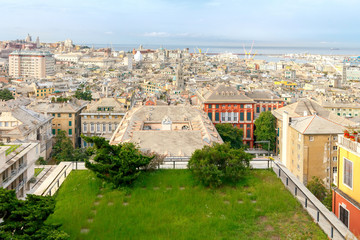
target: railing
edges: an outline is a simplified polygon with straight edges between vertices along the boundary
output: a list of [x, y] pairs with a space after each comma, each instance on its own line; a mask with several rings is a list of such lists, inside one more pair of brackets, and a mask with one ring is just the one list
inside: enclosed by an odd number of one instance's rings
[[344, 137], [345, 136], [339, 136], [339, 140], [338, 143], [343, 146], [357, 153], [360, 153], [360, 143], [359, 143], [355, 141], [353, 141]]
[[48, 196], [53, 196], [70, 173], [71, 172], [73, 168], [73, 163], [69, 161], [67, 166], [65, 165], [61, 171], [59, 173], [53, 180], [50, 184], [43, 192], [41, 195], [43, 196], [50, 195]]
[[16, 186], [15, 190], [16, 194], [25, 184], [27, 180], [27, 177], [25, 177], [22, 181], [21, 180], [17, 186]]
[[[188, 162], [190, 159], [190, 157], [166, 157], [163, 163], [158, 165], [157, 168], [160, 169], [186, 169], [188, 164]], [[274, 161], [268, 158], [255, 158], [250, 161], [250, 166], [254, 169], [267, 169], [272, 168], [272, 162]]]
[[281, 180], [285, 186], [295, 197], [299, 201], [303, 207], [314, 220], [322, 229], [325, 233], [331, 239], [357, 239], [344, 224], [330, 211], [298, 180], [288, 169], [277, 162], [273, 162], [273, 170]]
[[9, 177], [4, 180], [3, 181], [0, 187], [4, 187], [2, 186], [6, 184], [10, 181], [15, 178], [15, 176], [25, 168], [26, 168], [27, 165], [25, 164], [23, 164], [19, 166], [19, 168], [12, 170], [11, 169], [11, 173]]

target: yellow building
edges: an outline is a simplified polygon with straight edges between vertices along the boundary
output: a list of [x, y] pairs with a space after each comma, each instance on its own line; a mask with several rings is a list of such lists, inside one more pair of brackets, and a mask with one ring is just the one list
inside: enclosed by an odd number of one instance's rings
[[360, 162], [360, 143], [351, 140], [341, 135], [340, 134], [338, 144], [338, 169], [337, 188], [333, 192], [333, 207], [332, 209], [334, 213], [349, 229], [353, 233], [358, 237], [360, 236]]
[[41, 98], [45, 98], [49, 95], [50, 95], [54, 93], [54, 87], [53, 83], [47, 82], [49, 83], [38, 83], [34, 84], [34, 89], [36, 98], [41, 99]]

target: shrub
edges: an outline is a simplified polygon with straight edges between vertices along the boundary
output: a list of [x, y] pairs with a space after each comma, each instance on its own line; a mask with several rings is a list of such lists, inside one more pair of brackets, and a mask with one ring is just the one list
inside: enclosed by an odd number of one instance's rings
[[191, 157], [188, 166], [198, 180], [206, 186], [217, 187], [221, 185], [226, 181], [235, 182], [239, 180], [246, 172], [250, 167], [250, 161], [252, 157], [250, 154], [245, 153], [243, 149], [235, 149], [231, 148], [229, 142], [224, 144], [215, 144], [212, 146], [205, 146], [200, 150], [196, 150]]

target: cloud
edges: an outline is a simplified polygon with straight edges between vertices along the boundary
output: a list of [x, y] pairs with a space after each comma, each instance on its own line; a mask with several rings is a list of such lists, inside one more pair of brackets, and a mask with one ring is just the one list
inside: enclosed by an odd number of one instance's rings
[[148, 32], [150, 33], [145, 33], [144, 36], [147, 37], [169, 37], [170, 35], [169, 33], [165, 32]]

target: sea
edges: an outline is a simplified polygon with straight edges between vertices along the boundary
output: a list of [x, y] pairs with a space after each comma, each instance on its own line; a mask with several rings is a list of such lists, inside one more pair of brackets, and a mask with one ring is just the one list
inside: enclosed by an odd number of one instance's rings
[[[283, 60], [290, 60], [287, 58], [283, 58], [284, 55], [299, 54], [324, 55], [327, 56], [338, 56], [355, 57], [360, 56], [360, 47], [356, 48], [344, 47], [339, 48], [321, 47], [293, 47], [271, 46], [253, 46], [253, 48], [251, 51], [252, 55], [256, 53], [254, 59], [258, 59], [270, 61]], [[193, 53], [198, 52], [200, 48], [202, 53], [218, 54], [225, 53], [242, 54], [244, 55], [245, 51], [249, 52], [252, 46], [246, 46], [244, 51], [244, 46], [211, 46], [167, 45], [166, 44], [162, 45], [149, 44], [147, 45], [142, 45], [143, 49], [157, 49], [162, 48], [174, 50], [177, 49], [184, 49], [189, 48], [189, 52]], [[140, 45], [134, 44], [82, 44], [90, 47], [94, 47], [96, 49], [101, 48], [105, 48], [109, 47], [116, 51], [124, 51], [126, 52], [131, 51], [134, 49], [138, 49]], [[246, 57], [239, 54], [239, 58]]]

